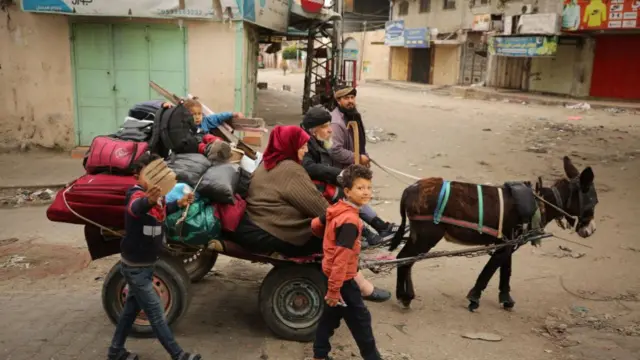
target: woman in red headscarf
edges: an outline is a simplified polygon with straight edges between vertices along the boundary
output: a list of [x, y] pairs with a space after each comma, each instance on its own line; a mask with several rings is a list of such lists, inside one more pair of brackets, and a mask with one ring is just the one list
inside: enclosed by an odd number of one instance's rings
[[325, 213], [329, 204], [319, 192], [306, 171], [301, 165], [301, 161], [307, 151], [308, 134], [298, 126], [276, 126], [271, 132], [268, 144], [263, 156], [263, 161], [253, 173], [246, 199], [247, 203], [246, 212], [236, 231], [236, 242], [251, 252], [268, 254], [275, 252], [291, 257], [308, 255], [322, 252], [322, 239], [312, 237], [311, 220]]
[[[276, 252], [289, 257], [295, 257], [322, 253], [322, 239], [311, 235], [311, 220], [324, 215], [329, 205], [300, 163], [308, 150], [307, 143], [311, 137], [302, 128], [295, 126], [276, 126], [271, 132], [268, 144], [263, 156], [263, 161], [253, 173], [246, 200], [247, 204], [245, 215], [235, 231], [235, 242], [248, 251], [259, 254], [270, 254]], [[359, 272], [355, 279], [366, 300], [379, 302], [388, 300], [391, 296], [389, 292], [375, 287]]]

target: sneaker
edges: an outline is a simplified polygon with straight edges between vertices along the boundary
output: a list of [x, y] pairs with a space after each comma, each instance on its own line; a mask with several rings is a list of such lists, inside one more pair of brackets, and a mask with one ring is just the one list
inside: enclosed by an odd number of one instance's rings
[[399, 225], [392, 223], [387, 223], [387, 228], [379, 232], [380, 237], [385, 241], [389, 240], [395, 236], [395, 235], [399, 229]]
[[371, 294], [367, 296], [363, 296], [364, 301], [378, 302], [380, 303], [388, 300], [391, 298], [391, 294], [389, 291], [375, 287], [372, 293]]
[[381, 236], [365, 226], [363, 230], [362, 236], [363, 238], [363, 246], [366, 241], [367, 245], [362, 247], [365, 248], [369, 246], [374, 246], [380, 244], [384, 240]]

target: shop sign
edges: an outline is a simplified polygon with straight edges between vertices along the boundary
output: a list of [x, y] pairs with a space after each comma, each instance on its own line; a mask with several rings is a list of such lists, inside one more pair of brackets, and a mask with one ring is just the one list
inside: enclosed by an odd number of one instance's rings
[[489, 14], [482, 14], [478, 15], [474, 15], [473, 23], [472, 26], [472, 30], [475, 31], [481, 31], [485, 32], [490, 30], [491, 19], [491, 15]]
[[179, 18], [208, 19], [219, 18], [219, 14], [216, 14], [211, 0], [184, 0], [184, 7], [179, 4], [183, 1], [175, 0], [150, 0], [142, 1], [120, 0], [111, 0], [107, 1], [91, 0], [22, 0], [21, 3], [22, 10], [26, 12], [47, 13], [55, 13], [72, 15], [91, 16], [111, 16], [157, 18]]
[[404, 29], [404, 37], [405, 47], [410, 48], [428, 48], [430, 43], [429, 38], [429, 33], [427, 28], [415, 28], [411, 29]]
[[564, 0], [564, 5], [562, 15], [562, 30], [569, 31], [609, 30], [626, 29], [636, 29], [640, 28], [640, 24], [638, 20], [640, 13], [640, 0]]
[[244, 19], [262, 27], [283, 33], [287, 33], [291, 0], [244, 0], [244, 4], [243, 11]]
[[385, 45], [392, 46], [401, 47], [405, 45], [404, 28], [404, 20], [394, 20], [392, 21], [387, 21], [385, 24]]
[[528, 36], [526, 37], [489, 37], [488, 50], [491, 55], [515, 57], [528, 57], [551, 56], [555, 55], [557, 51], [558, 36]]

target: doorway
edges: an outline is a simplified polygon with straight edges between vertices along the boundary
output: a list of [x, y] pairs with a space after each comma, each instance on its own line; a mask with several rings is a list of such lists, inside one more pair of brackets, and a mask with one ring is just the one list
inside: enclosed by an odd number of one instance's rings
[[431, 82], [431, 78], [430, 74], [431, 70], [431, 53], [430, 48], [415, 48], [411, 50], [411, 63], [410, 68], [411, 68], [409, 81], [414, 82], [429, 84]]

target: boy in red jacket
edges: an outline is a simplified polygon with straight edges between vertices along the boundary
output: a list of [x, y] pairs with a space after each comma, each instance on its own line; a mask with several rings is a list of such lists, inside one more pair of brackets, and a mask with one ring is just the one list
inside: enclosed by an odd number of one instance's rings
[[346, 322], [359, 348], [363, 360], [382, 360], [376, 345], [371, 323], [371, 315], [364, 303], [360, 290], [353, 277], [357, 275], [363, 225], [358, 209], [369, 202], [372, 196], [372, 188], [371, 183], [372, 171], [361, 165], [350, 165], [343, 173], [343, 181], [346, 200], [340, 200], [326, 211], [325, 219], [317, 218], [312, 221], [312, 228], [315, 236], [324, 236], [322, 269], [328, 280], [328, 289], [325, 297], [326, 305], [319, 323], [314, 344], [314, 360], [328, 360], [331, 347], [329, 340], [339, 326], [342, 319]]

